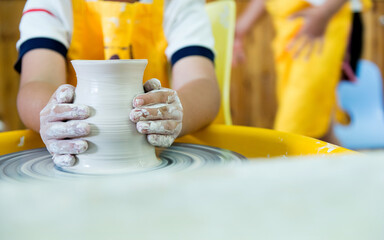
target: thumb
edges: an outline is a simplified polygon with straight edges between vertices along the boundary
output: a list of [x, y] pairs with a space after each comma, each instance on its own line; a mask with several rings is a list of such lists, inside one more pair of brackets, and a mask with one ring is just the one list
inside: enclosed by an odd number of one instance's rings
[[149, 80], [144, 83], [144, 91], [147, 92], [154, 90], [159, 90], [161, 87], [161, 82], [157, 79], [153, 78]]
[[57, 103], [72, 103], [74, 99], [75, 89], [75, 87], [71, 85], [67, 84], [65, 84], [60, 86], [59, 86], [55, 92], [52, 96], [50, 100], [50, 102]]

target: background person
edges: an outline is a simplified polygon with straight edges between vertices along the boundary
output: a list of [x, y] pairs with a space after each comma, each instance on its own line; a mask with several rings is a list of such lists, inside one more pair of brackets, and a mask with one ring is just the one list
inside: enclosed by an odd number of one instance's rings
[[344, 57], [350, 33], [352, 18], [352, 10], [347, 0], [292, 0], [288, 1], [282, 0], [252, 0], [248, 7], [238, 19], [236, 27], [236, 36], [234, 50], [234, 65], [246, 60], [243, 45], [243, 39], [245, 35], [266, 9], [272, 17], [276, 33], [276, 36], [272, 44], [273, 48], [277, 75], [277, 86], [278, 108], [274, 125], [274, 129], [309, 136], [333, 143], [338, 143], [331, 130], [331, 122], [336, 100], [336, 87], [340, 77]]

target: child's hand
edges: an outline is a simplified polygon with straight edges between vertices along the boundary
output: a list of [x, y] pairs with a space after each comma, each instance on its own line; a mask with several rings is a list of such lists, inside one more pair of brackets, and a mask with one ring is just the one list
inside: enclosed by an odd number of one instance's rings
[[[299, 18], [304, 18], [304, 24], [300, 30], [289, 44], [288, 43], [287, 50], [292, 51], [294, 58], [298, 58], [305, 48], [307, 57], [308, 58], [316, 47], [318, 47], [319, 53], [322, 51], [323, 39], [329, 21], [331, 17], [323, 8], [319, 7], [311, 7], [296, 13], [289, 18], [293, 20]], [[318, 44], [319, 46], [315, 46]]]
[[181, 132], [182, 128], [183, 109], [176, 91], [161, 87], [160, 81], [156, 79], [151, 79], [144, 84], [145, 93], [137, 96], [133, 99], [133, 105], [134, 109], [131, 111], [130, 116], [131, 121], [135, 122], [138, 131], [143, 134], [147, 134], [147, 138], [149, 143], [155, 146], [164, 147], [169, 147]]
[[88, 106], [73, 104], [75, 88], [70, 85], [61, 85], [52, 96], [45, 108], [40, 113], [40, 134], [48, 150], [53, 156], [54, 163], [59, 166], [70, 166], [74, 165], [75, 161], [74, 155], [81, 153], [87, 150], [88, 146], [87, 141], [76, 138], [88, 135], [90, 132], [90, 125], [80, 120], [88, 118], [90, 114], [90, 110]]

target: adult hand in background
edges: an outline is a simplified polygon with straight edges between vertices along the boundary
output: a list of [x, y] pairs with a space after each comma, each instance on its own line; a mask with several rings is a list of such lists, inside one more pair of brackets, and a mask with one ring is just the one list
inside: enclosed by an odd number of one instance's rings
[[159, 80], [155, 79], [150, 79], [144, 85], [145, 93], [137, 96], [133, 99], [133, 108], [130, 114], [131, 121], [135, 122], [138, 131], [143, 134], [147, 134], [147, 140], [152, 145], [162, 147], [169, 147], [179, 135], [182, 129], [183, 109], [181, 102], [176, 91], [168, 88], [162, 88]]
[[236, 29], [234, 42], [233, 53], [232, 62], [232, 66], [235, 67], [245, 62], [246, 61], [246, 57], [244, 45], [244, 34], [243, 34], [238, 31], [238, 27], [236, 25]]
[[90, 110], [88, 106], [82, 105], [77, 105], [73, 104], [75, 89], [72, 85], [65, 84], [60, 86], [52, 96], [48, 103], [40, 113], [40, 134], [48, 150], [51, 154], [54, 162], [57, 166], [73, 166], [76, 160], [75, 155], [86, 151], [88, 147], [87, 141], [78, 138], [88, 135], [90, 132], [90, 125], [82, 120], [88, 118], [90, 115]]
[[296, 35], [287, 46], [287, 50], [292, 52], [294, 58], [299, 57], [305, 50], [306, 58], [308, 59], [316, 47], [318, 50], [319, 55], [322, 50], [325, 32], [332, 15], [320, 6], [318, 7], [312, 7], [305, 9], [290, 16], [290, 20], [294, 20], [298, 18], [304, 18], [304, 24]]

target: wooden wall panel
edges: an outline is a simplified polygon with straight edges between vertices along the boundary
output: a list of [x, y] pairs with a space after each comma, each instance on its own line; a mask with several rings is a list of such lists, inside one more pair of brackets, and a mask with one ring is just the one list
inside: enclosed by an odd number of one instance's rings
[[[263, 18], [253, 28], [245, 40], [245, 44], [247, 61], [241, 66], [233, 68], [232, 74], [231, 97], [231, 107], [234, 124], [268, 128], [272, 128], [276, 110], [275, 87], [275, 76], [273, 56], [271, 48], [271, 44], [274, 34], [274, 32], [271, 20], [266, 13]], [[239, 15], [245, 8], [249, 1], [237, 0], [237, 11]]]
[[16, 42], [19, 37], [18, 27], [23, 7], [25, 3], [25, 0], [1, 0], [0, 3], [0, 118], [5, 122], [6, 130], [10, 130], [24, 128], [18, 117], [16, 106], [16, 99], [19, 83], [19, 75], [13, 70], [13, 66], [17, 59]]
[[372, 11], [368, 12], [369, 13], [364, 14], [365, 30], [365, 35], [364, 39], [365, 43], [364, 49], [363, 58], [372, 61], [378, 65], [382, 72], [383, 75], [384, 71], [384, 0], [376, 0], [374, 2]]

